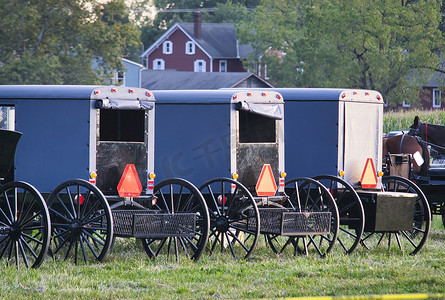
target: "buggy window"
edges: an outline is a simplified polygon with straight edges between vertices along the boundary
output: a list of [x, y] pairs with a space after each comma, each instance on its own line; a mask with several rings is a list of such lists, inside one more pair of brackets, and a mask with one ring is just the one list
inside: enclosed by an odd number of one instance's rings
[[145, 110], [125, 110], [105, 109], [101, 109], [100, 112], [100, 134], [99, 132], [100, 141], [114, 141], [137, 142], [144, 142], [145, 124]]
[[251, 113], [244, 111], [239, 111], [239, 143], [272, 143], [276, 142], [276, 120], [271, 118], [256, 114]]
[[13, 106], [0, 106], [0, 129], [10, 130], [14, 130], [15, 118], [15, 111]]

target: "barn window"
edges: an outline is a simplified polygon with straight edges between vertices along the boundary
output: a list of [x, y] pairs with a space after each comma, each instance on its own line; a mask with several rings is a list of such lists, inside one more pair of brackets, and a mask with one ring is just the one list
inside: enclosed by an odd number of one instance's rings
[[276, 120], [272, 118], [244, 111], [239, 111], [239, 143], [276, 143]]
[[154, 59], [153, 62], [153, 70], [164, 70], [165, 68], [165, 63], [163, 59]]
[[222, 72], [227, 72], [227, 60], [221, 60], [219, 63], [219, 71]]
[[435, 88], [433, 90], [433, 108], [440, 108], [441, 106], [441, 91], [439, 89]]
[[101, 109], [100, 112], [100, 134], [99, 132], [100, 141], [110, 141], [117, 142], [115, 141], [134, 142], [145, 142], [145, 110], [127, 110], [105, 109]]
[[202, 60], [196, 60], [194, 63], [194, 72], [206, 72], [206, 61]]
[[173, 52], [173, 43], [170, 41], [165, 41], [163, 44], [163, 54], [172, 54]]
[[410, 103], [405, 100], [403, 100], [402, 105], [402, 107], [407, 108], [409, 108], [411, 106]]
[[117, 85], [121, 85], [125, 86], [125, 73], [121, 71], [119, 71], [115, 73], [116, 78], [115, 79], [115, 80], [117, 84]]
[[189, 42], [186, 42], [185, 50], [186, 48], [186, 54], [191, 55], [195, 54], [195, 44], [191, 41], [187, 41]]

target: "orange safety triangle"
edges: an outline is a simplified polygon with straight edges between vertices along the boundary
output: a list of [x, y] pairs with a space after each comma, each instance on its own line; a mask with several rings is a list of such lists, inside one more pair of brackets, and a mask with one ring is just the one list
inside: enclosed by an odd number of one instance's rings
[[372, 159], [368, 158], [366, 162], [364, 170], [361, 179], [361, 184], [362, 188], [375, 188], [377, 184], [377, 177]]
[[142, 191], [142, 186], [140, 181], [134, 164], [127, 164], [119, 183], [117, 189], [120, 197], [138, 197]]
[[274, 196], [276, 192], [277, 188], [277, 187], [272, 171], [270, 164], [264, 164], [258, 181], [256, 187], [256, 191], [258, 196]]

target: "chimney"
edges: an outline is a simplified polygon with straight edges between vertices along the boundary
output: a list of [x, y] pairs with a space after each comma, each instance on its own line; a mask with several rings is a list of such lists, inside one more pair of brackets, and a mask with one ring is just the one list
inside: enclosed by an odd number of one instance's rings
[[193, 13], [194, 25], [194, 34], [197, 39], [201, 39], [202, 37], [201, 25], [202, 21], [202, 15], [200, 11], [197, 11]]

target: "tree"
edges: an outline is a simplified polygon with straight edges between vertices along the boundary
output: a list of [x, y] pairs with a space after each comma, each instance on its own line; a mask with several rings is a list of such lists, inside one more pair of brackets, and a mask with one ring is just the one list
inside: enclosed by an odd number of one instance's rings
[[[400, 103], [404, 100], [415, 103], [418, 98], [419, 83], [425, 82], [432, 73], [438, 70], [440, 52], [444, 49], [444, 38], [439, 26], [441, 21], [440, 6], [436, 1], [419, 0], [403, 1], [367, 0], [346, 1], [342, 0], [294, 0], [290, 1], [280, 0], [265, 0], [260, 5], [254, 21], [242, 25], [239, 29], [242, 42], [250, 42], [262, 56], [262, 62], [268, 64], [268, 75], [277, 86], [298, 87], [333, 87], [374, 89], [379, 91], [392, 103]], [[250, 63], [258, 63], [252, 56]], [[285, 54], [278, 57], [277, 53]]]
[[52, 0], [18, 1], [0, 0], [0, 34], [2, 38], [0, 45], [0, 84], [96, 84], [105, 83], [113, 74], [115, 70], [123, 69], [121, 58], [125, 56], [129, 46], [136, 46], [138, 42], [138, 32], [135, 26], [129, 22], [125, 4], [122, 0], [109, 1], [104, 4], [94, 0]]

